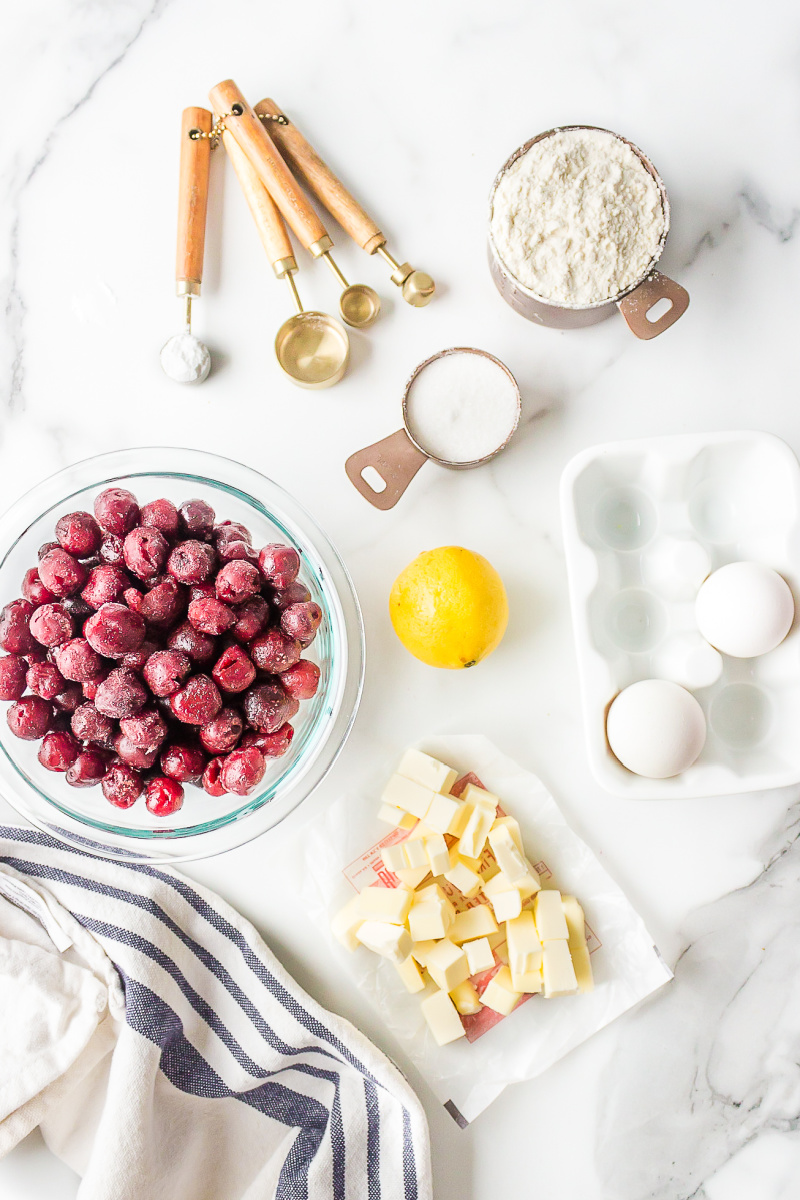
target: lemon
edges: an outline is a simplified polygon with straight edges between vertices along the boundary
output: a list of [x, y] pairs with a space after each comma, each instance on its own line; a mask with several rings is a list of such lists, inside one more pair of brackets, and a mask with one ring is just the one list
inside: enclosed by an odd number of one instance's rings
[[473, 666], [492, 652], [502, 639], [508, 623], [508, 602], [503, 582], [491, 564], [480, 554], [458, 546], [446, 546], [423, 552], [404, 569], [394, 582], [390, 596], [390, 615], [395, 632], [406, 649], [424, 663], [438, 668], [459, 669]]

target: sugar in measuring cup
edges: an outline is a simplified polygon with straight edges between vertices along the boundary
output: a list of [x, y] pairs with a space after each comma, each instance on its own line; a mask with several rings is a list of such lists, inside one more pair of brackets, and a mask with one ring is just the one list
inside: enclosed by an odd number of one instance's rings
[[422, 465], [429, 459], [448, 469], [461, 470], [483, 465], [506, 447], [520, 422], [521, 398], [517, 382], [507, 367], [490, 353], [469, 347], [454, 347], [439, 352], [418, 365], [406, 384], [402, 402], [403, 429], [351, 455], [346, 462], [347, 475], [360, 494], [378, 509], [388, 510], [396, 504]]

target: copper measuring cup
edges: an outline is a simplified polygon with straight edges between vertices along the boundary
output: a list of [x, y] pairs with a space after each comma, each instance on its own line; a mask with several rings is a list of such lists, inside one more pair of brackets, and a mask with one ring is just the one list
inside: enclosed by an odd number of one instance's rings
[[[516, 380], [505, 364], [488, 352], [470, 347], [451, 347], [433, 355], [418, 365], [406, 382], [402, 400], [403, 427], [387, 437], [351, 455], [346, 461], [345, 468], [348, 477], [358, 492], [376, 508], [385, 511], [395, 506], [421, 467], [429, 460], [443, 467], [454, 470], [472, 469], [490, 461], [508, 445], [518, 426], [521, 412], [521, 397]], [[477, 355], [492, 361], [502, 370], [513, 385], [516, 394], [517, 410], [511, 430], [501, 444], [479, 459], [464, 462], [447, 460], [430, 453], [414, 437], [409, 426], [408, 399], [412, 385], [422, 371], [432, 363], [448, 355], [465, 353]], [[376, 472], [385, 485], [383, 489], [374, 488], [363, 475], [368, 468]]]
[[[504, 164], [495, 178], [490, 195], [489, 259], [491, 275], [502, 297], [519, 314], [541, 325], [552, 328], [571, 329], [588, 326], [604, 320], [619, 310], [633, 333], [642, 340], [650, 340], [666, 330], [682, 316], [689, 304], [689, 293], [679, 284], [655, 269], [664, 248], [670, 224], [670, 206], [664, 182], [652, 163], [633, 142], [612, 131], [588, 125], [570, 125], [549, 130], [530, 139], [515, 151]], [[494, 244], [491, 233], [491, 218], [496, 190], [502, 177], [511, 166], [535, 144], [555, 134], [574, 130], [583, 130], [607, 133], [625, 143], [636, 155], [658, 186], [664, 215], [664, 226], [658, 247], [649, 265], [640, 278], [614, 297], [583, 306], [573, 306], [541, 298], [515, 278], [504, 264]], [[662, 300], [668, 301], [670, 308], [656, 319], [650, 320], [647, 314]]]

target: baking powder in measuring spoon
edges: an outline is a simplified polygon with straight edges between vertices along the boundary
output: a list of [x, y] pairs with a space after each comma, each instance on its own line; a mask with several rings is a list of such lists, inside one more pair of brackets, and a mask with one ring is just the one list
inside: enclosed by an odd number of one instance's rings
[[433, 457], [454, 464], [468, 464], [482, 459], [501, 449], [513, 432], [519, 416], [519, 398], [516, 384], [501, 365], [485, 354], [454, 350], [437, 357], [420, 370], [411, 384], [406, 397], [406, 421], [411, 436], [423, 450]]

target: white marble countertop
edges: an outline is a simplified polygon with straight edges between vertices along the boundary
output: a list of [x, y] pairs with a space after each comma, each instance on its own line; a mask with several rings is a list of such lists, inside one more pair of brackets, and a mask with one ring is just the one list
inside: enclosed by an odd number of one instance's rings
[[[564, 1200], [786, 1200], [797, 1195], [800, 1113], [798, 967], [798, 789], [694, 802], [631, 803], [606, 796], [589, 774], [583, 743], [557, 500], [558, 475], [574, 452], [597, 441], [661, 433], [755, 427], [777, 433], [800, 451], [797, 404], [800, 157], [798, 153], [800, 13], [784, 0], [769, 0], [756, 13], [681, 0], [669, 11], [633, 3], [546, 5], [517, 0], [368, 5], [345, 0], [286, 5], [245, 0], [226, 8], [205, 0], [128, 0], [122, 4], [44, 0], [5, 11], [0, 62], [5, 86], [0, 249], [0, 506], [68, 462], [119, 447], [160, 444], [208, 449], [246, 461], [296, 494], [325, 525], [353, 573], [367, 622], [368, 662], [365, 701], [347, 750], [323, 786], [280, 831], [227, 856], [188, 867], [251, 918], [302, 985], [407, 1064], [358, 995], [340, 983], [318, 933], [263, 891], [263, 866], [317, 809], [427, 732], [483, 731], [547, 782], [568, 816], [637, 906], [678, 977], [657, 998], [585, 1044], [537, 1081], [510, 1089], [465, 1132], [458, 1129], [411, 1070], [431, 1123], [436, 1196], [443, 1200], [538, 1192]], [[386, 313], [372, 331], [352, 335], [353, 362], [346, 380], [332, 391], [306, 394], [281, 377], [271, 354], [274, 331], [288, 313], [287, 295], [271, 275], [232, 174], [215, 155], [204, 289], [194, 328], [213, 348], [217, 368], [202, 389], [180, 389], [161, 376], [157, 350], [181, 320], [172, 289], [179, 114], [184, 105], [205, 103], [209, 86], [232, 75], [252, 101], [271, 94], [292, 114], [381, 222], [393, 251], [432, 272], [440, 291], [427, 310], [404, 306], [381, 266], [333, 231], [345, 273], [380, 289]], [[517, 145], [540, 130], [576, 120], [619, 130], [651, 154], [669, 187], [674, 220], [662, 266], [689, 289], [693, 302], [683, 321], [651, 344], [635, 341], [619, 316], [590, 330], [562, 334], [535, 328], [505, 306], [490, 283], [485, 250], [486, 196], [496, 169]], [[481, 472], [450, 473], [428, 465], [393, 513], [374, 512], [353, 490], [342, 471], [347, 454], [398, 427], [401, 384], [417, 361], [452, 344], [481, 346], [506, 361], [523, 388], [524, 421], [510, 450]], [[512, 620], [501, 648], [474, 672], [440, 674], [410, 659], [390, 630], [386, 601], [393, 577], [420, 550], [450, 542], [485, 553], [508, 583]], [[3, 1200], [67, 1200], [79, 1184], [34, 1135], [0, 1164]], [[308, 267], [300, 281], [309, 305], [333, 307], [335, 292], [323, 266]]]

